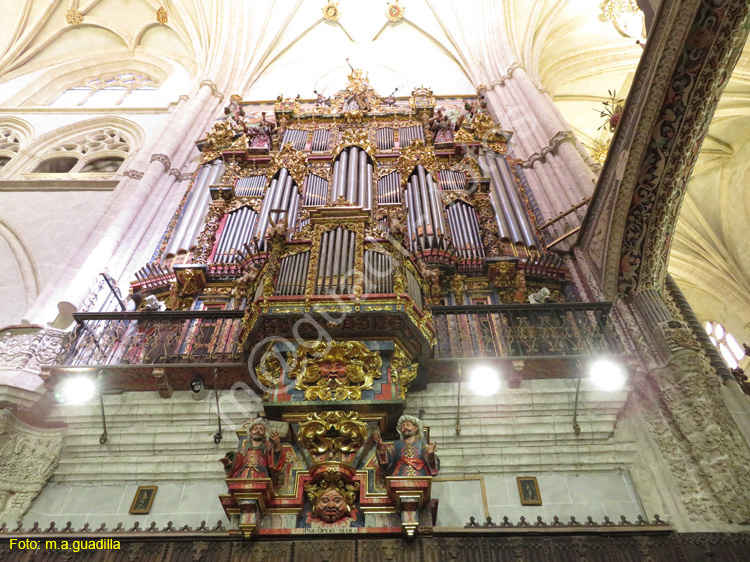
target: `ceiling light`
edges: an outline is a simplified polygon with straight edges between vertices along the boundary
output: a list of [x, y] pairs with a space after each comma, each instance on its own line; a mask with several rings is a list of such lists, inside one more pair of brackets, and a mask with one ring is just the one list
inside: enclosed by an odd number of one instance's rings
[[496, 369], [486, 365], [479, 365], [470, 369], [469, 376], [469, 388], [474, 394], [481, 395], [489, 395], [496, 394], [500, 389], [501, 383], [499, 374]]
[[602, 390], [619, 390], [625, 385], [626, 377], [624, 370], [620, 365], [610, 360], [600, 359], [591, 364], [589, 371], [590, 378], [596, 387]]
[[89, 401], [96, 394], [96, 384], [94, 380], [87, 376], [77, 376], [67, 378], [58, 385], [56, 394], [56, 398], [61, 402], [67, 404], [82, 404]]

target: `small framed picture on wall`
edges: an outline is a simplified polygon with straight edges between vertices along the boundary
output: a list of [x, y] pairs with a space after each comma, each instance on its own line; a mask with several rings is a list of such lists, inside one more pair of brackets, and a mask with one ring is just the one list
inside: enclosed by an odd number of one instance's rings
[[517, 481], [521, 503], [524, 506], [537, 506], [542, 505], [542, 501], [537, 479], [536, 477], [517, 477]]
[[129, 511], [130, 514], [147, 514], [150, 512], [158, 486], [139, 486], [136, 492]]

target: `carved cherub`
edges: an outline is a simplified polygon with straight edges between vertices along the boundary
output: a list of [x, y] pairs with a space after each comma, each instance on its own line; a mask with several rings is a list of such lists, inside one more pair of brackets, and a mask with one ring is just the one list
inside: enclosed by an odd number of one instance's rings
[[270, 224], [266, 232], [266, 238], [272, 238], [281, 237], [285, 238], [289, 230], [288, 226], [288, 222], [285, 216], [275, 221], [273, 218], [269, 218]]
[[278, 125], [276, 132], [277, 137], [280, 148], [283, 141], [286, 130], [286, 118], [282, 117]]
[[402, 242], [407, 238], [407, 224], [405, 219], [400, 217], [396, 209], [389, 209], [387, 216], [387, 224], [390, 232], [393, 237]]
[[427, 267], [424, 263], [420, 261], [420, 272], [428, 287], [428, 295], [431, 302], [434, 302], [438, 300], [441, 293], [440, 280], [440, 276], [441, 274], [439, 269]]

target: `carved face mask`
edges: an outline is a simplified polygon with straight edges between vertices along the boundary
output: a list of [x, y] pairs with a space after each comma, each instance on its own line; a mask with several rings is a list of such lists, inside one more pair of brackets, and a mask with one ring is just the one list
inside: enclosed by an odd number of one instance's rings
[[320, 364], [321, 377], [328, 380], [329, 385], [339, 385], [347, 379], [347, 364], [338, 361], [334, 362], [326, 361]]
[[326, 492], [320, 496], [314, 508], [314, 515], [325, 522], [332, 523], [344, 517], [348, 511], [345, 500], [337, 490], [333, 489]]

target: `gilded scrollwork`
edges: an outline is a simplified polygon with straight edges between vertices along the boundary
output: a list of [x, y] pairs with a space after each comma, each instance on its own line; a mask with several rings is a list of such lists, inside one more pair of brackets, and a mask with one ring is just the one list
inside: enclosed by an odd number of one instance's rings
[[289, 378], [297, 380], [295, 389], [304, 391], [306, 400], [359, 400], [362, 396], [362, 391], [372, 389], [374, 380], [381, 377], [382, 360], [377, 352], [371, 351], [363, 344], [355, 341], [333, 342], [316, 341], [303, 343], [298, 348], [296, 364], [289, 374]]
[[405, 398], [409, 387], [410, 383], [416, 379], [417, 375], [418, 365], [408, 353], [403, 348], [398, 342], [396, 342], [394, 351], [390, 364], [392, 377], [397, 381], [401, 399]]
[[326, 460], [333, 460], [342, 454], [348, 454], [357, 451], [368, 438], [368, 427], [366, 423], [360, 420], [358, 412], [346, 412], [338, 410], [332, 411], [309, 413], [305, 421], [301, 421], [298, 432], [298, 439], [302, 445], [317, 457], [322, 454]]
[[286, 168], [297, 185], [298, 190], [301, 190], [305, 178], [308, 172], [307, 156], [304, 152], [296, 150], [291, 143], [285, 143], [277, 154], [274, 155], [267, 170], [267, 175], [270, 180], [281, 168]]
[[421, 138], [413, 141], [410, 145], [402, 150], [398, 159], [397, 168], [399, 172], [402, 185], [405, 185], [415, 167], [420, 164], [436, 179], [439, 168], [436, 156], [433, 150], [425, 145]]
[[334, 161], [341, 151], [348, 146], [357, 146], [363, 149], [370, 157], [375, 166], [377, 163], [376, 155], [378, 150], [373, 143], [369, 129], [365, 127], [353, 129], [349, 128], [344, 130], [340, 140], [334, 146], [332, 152], [332, 157]]

